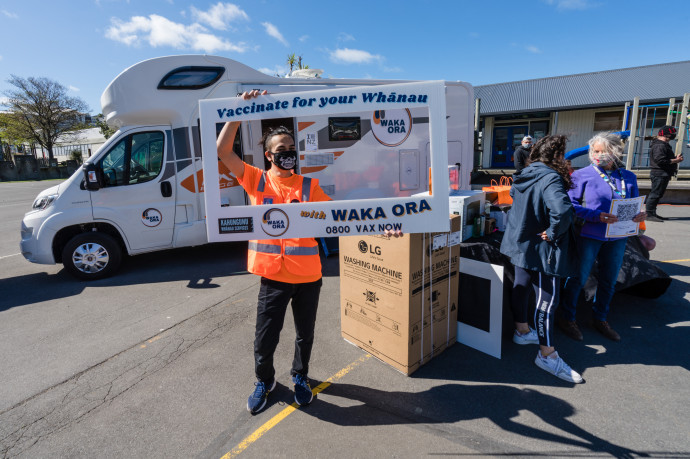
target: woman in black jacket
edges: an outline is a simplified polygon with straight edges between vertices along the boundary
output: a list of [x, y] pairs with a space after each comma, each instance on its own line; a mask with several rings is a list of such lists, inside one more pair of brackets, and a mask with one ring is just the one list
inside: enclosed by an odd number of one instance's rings
[[[512, 298], [512, 305], [516, 329], [512, 340], [519, 344], [540, 344], [540, 349], [535, 360], [536, 365], [560, 378], [570, 382], [579, 383], [583, 382], [581, 375], [574, 371], [560, 358], [551, 341], [552, 315], [558, 305], [560, 279], [574, 274], [574, 250], [569, 252], [573, 237], [571, 227], [574, 216], [573, 206], [566, 192], [572, 186], [568, 166], [564, 158], [567, 139], [564, 135], [552, 135], [540, 139], [531, 150], [528, 166], [515, 176], [511, 194], [514, 203], [507, 217], [506, 229], [501, 246], [501, 252], [510, 257], [515, 270]], [[537, 301], [534, 319], [536, 330], [529, 329], [527, 315], [530, 286], [535, 290]]]

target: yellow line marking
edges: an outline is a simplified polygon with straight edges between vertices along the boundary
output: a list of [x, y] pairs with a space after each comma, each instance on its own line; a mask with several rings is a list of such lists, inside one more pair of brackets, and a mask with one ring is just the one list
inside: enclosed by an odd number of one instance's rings
[[[224, 455], [221, 459], [230, 459], [235, 457], [241, 453], [276, 425], [300, 407], [295, 403], [287, 407], [244, 439], [234, 448], [229, 452]], [[356, 360], [320, 384], [316, 387], [312, 389], [312, 393], [315, 395], [323, 391], [333, 383], [344, 376], [357, 366], [372, 357], [369, 353]]]
[[673, 263], [686, 262], [690, 262], [690, 259], [677, 259], [679, 260], [674, 260], [658, 261], [661, 263]]

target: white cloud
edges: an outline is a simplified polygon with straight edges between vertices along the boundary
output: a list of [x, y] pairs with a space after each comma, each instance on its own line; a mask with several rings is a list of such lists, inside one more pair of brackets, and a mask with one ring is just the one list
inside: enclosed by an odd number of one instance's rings
[[337, 40], [340, 42], [355, 41], [355, 37], [350, 34], [343, 32], [342, 32], [338, 35]]
[[261, 24], [263, 25], [267, 34], [272, 37], [276, 39], [286, 46], [288, 46], [288, 42], [283, 36], [277, 28], [277, 27], [272, 24], [268, 22], [262, 22]]
[[191, 8], [192, 17], [196, 22], [207, 25], [218, 30], [226, 30], [228, 23], [237, 20], [248, 20], [249, 18], [247, 14], [236, 5], [229, 3], [223, 3], [219, 2], [207, 11], [201, 11], [192, 6]]
[[546, 3], [550, 5], [555, 5], [558, 10], [583, 10], [593, 8], [600, 5], [597, 3], [595, 3], [590, 0], [545, 0]]
[[306, 42], [309, 38], [309, 36], [308, 35], [304, 35], [298, 38], [300, 39], [297, 39], [301, 42]]
[[68, 87], [69, 91], [75, 92], [79, 92], [81, 90], [78, 88], [74, 86], [70, 85]]
[[543, 52], [537, 47], [532, 45], [529, 45], [525, 47], [526, 50], [530, 52], [535, 54], [539, 54]]
[[257, 69], [261, 72], [271, 76], [275, 76], [277, 75], [281, 76], [286, 75], [288, 72], [288, 68], [280, 65], [277, 65], [273, 67], [275, 68], [268, 68], [264, 67]]
[[398, 73], [402, 72], [402, 69], [399, 67], [388, 67], [384, 66], [382, 70], [388, 73]]
[[218, 51], [227, 51], [244, 52], [247, 48], [244, 43], [232, 43], [208, 32], [206, 28], [197, 23], [186, 25], [174, 22], [164, 17], [153, 14], [147, 17], [139, 16], [132, 17], [129, 21], [124, 22], [116, 18], [111, 19], [111, 25], [107, 30], [105, 36], [110, 39], [123, 43], [129, 46], [137, 46], [143, 41], [154, 47], [163, 47], [168, 46], [178, 49], [189, 49], [211, 53]]
[[344, 48], [340, 48], [330, 53], [331, 60], [335, 62], [343, 62], [349, 64], [364, 64], [382, 60], [381, 55], [375, 55], [363, 50]]
[[18, 19], [18, 15], [15, 13], [10, 12], [6, 10], [1, 10], [0, 12], [5, 16], [11, 19]]

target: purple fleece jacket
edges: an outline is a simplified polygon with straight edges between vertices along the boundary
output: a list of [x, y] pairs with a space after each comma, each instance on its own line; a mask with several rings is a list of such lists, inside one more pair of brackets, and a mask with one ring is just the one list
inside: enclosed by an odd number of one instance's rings
[[[581, 230], [581, 236], [604, 241], [620, 238], [606, 238], [606, 224], [601, 222], [599, 216], [601, 212], [609, 212], [612, 199], [621, 199], [598, 173], [594, 166], [590, 165], [574, 172], [571, 176], [575, 186], [568, 194], [572, 202], [577, 217], [584, 219], [585, 223]], [[639, 197], [636, 174], [624, 169], [617, 169], [609, 172], [609, 177], [619, 191], [621, 188], [621, 178], [625, 179], [626, 198]]]

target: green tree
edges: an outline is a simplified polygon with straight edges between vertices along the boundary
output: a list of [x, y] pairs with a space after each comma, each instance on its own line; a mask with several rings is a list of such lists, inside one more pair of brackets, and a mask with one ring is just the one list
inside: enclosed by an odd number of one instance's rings
[[287, 60], [286, 62], [289, 67], [289, 71], [288, 74], [292, 72], [296, 63], [297, 63], [297, 59], [295, 53], [292, 53], [288, 55]]
[[5, 160], [11, 160], [10, 145], [20, 145], [31, 142], [30, 138], [25, 136], [21, 124], [17, 119], [16, 115], [8, 112], [4, 113], [0, 113], [0, 144], [2, 147], [2, 153]]
[[95, 118], [95, 124], [99, 129], [101, 134], [107, 139], [113, 135], [117, 130], [109, 126], [105, 120], [102, 114], [98, 114]]
[[4, 103], [12, 117], [20, 136], [40, 145], [47, 150], [50, 159], [54, 159], [53, 148], [59, 136], [81, 129], [85, 127], [81, 121], [81, 115], [88, 112], [88, 106], [82, 99], [69, 96], [65, 87], [58, 82], [42, 77], [35, 77], [23, 78], [13, 75], [6, 81], [15, 88], [4, 92], [8, 100]]

